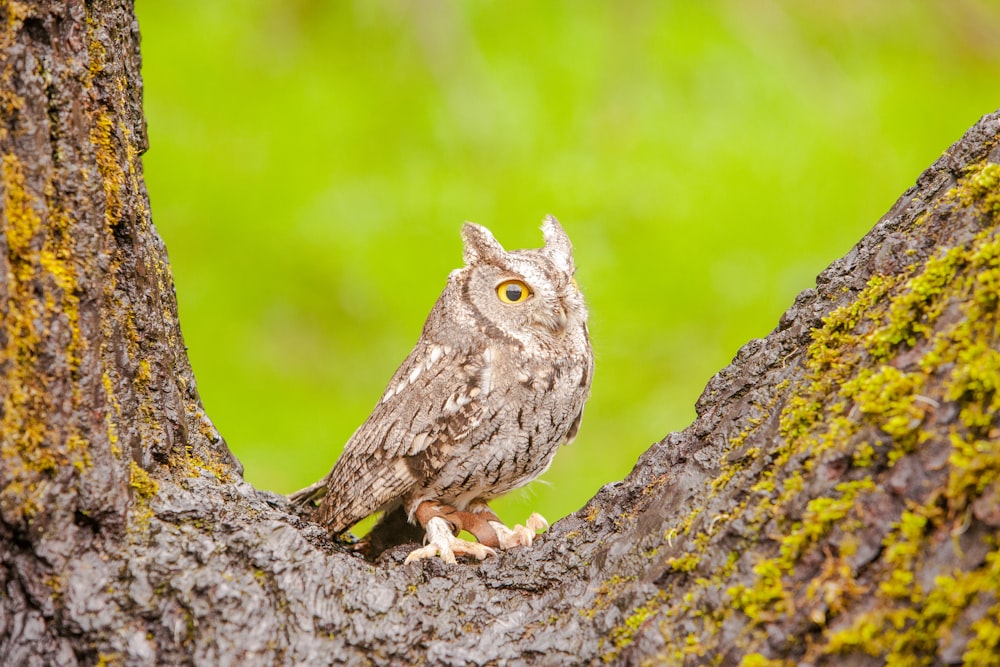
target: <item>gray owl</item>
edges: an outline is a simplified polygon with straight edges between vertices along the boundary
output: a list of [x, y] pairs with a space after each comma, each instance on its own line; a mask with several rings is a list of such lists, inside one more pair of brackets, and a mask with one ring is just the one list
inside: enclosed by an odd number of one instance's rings
[[[486, 502], [532, 481], [549, 467], [559, 446], [576, 437], [593, 375], [593, 356], [587, 328], [587, 309], [576, 283], [570, 240], [556, 219], [550, 215], [543, 221], [544, 248], [506, 252], [487, 228], [467, 222], [462, 228], [465, 266], [452, 272], [442, 293], [431, 310], [415, 348], [398, 369], [369, 417], [351, 437], [332, 470], [319, 482], [289, 496], [299, 506], [316, 506], [310, 517], [338, 535], [373, 513], [384, 512], [382, 525], [398, 532], [419, 523], [427, 545], [410, 553], [407, 562], [435, 555], [454, 563], [456, 554], [484, 558], [498, 548], [530, 546], [535, 533], [548, 525], [537, 513], [512, 529], [502, 524]], [[477, 543], [456, 538], [461, 529], [473, 534]]]

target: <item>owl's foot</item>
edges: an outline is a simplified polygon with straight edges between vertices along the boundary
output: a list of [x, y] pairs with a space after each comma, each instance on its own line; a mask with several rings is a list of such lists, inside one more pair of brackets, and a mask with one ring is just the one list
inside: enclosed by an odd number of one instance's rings
[[511, 528], [499, 521], [488, 521], [495, 532], [500, 549], [508, 549], [519, 546], [530, 547], [537, 533], [548, 529], [549, 525], [546, 519], [537, 513], [532, 513], [523, 525], [518, 524]]
[[439, 555], [445, 563], [456, 564], [456, 555], [472, 556], [480, 560], [496, 553], [493, 549], [485, 545], [460, 539], [454, 536], [452, 525], [446, 520], [438, 515], [429, 519], [425, 526], [426, 534], [425, 538], [426, 546], [414, 550], [405, 559], [404, 564]]

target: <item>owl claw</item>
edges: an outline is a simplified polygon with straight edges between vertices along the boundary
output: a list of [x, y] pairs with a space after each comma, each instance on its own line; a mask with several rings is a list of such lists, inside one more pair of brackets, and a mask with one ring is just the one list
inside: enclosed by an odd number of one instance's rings
[[427, 543], [426, 546], [413, 550], [405, 559], [404, 564], [408, 564], [423, 559], [439, 555], [444, 562], [451, 564], [456, 564], [456, 555], [472, 556], [480, 560], [490, 555], [496, 556], [495, 550], [482, 544], [471, 542], [457, 538], [452, 533], [452, 528], [446, 520], [440, 517], [433, 517], [427, 522], [425, 539]]
[[489, 521], [490, 525], [496, 532], [500, 548], [507, 549], [519, 546], [530, 547], [537, 532], [545, 530], [549, 527], [548, 522], [539, 513], [532, 513], [523, 525], [518, 524], [511, 528], [498, 521]]

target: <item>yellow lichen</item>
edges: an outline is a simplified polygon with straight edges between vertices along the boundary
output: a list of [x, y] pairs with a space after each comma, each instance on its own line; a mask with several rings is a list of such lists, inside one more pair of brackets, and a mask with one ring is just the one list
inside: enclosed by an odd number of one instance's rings
[[90, 139], [95, 151], [97, 166], [102, 180], [105, 197], [105, 232], [110, 234], [111, 230], [121, 218], [123, 213], [122, 190], [125, 183], [125, 174], [118, 161], [112, 138], [113, 121], [105, 109], [100, 109], [97, 114], [90, 132]]
[[149, 506], [149, 502], [159, 491], [159, 483], [150, 477], [148, 473], [137, 462], [131, 461], [130, 469], [129, 485], [133, 492], [133, 502], [131, 508], [131, 515], [135, 524], [140, 530], [144, 530], [153, 516], [153, 512]]

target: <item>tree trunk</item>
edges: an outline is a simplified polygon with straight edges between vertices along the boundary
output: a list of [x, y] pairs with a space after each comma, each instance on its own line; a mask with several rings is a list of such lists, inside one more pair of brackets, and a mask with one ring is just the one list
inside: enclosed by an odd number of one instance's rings
[[986, 116], [936, 162], [847, 256], [831, 265], [793, 304], [767, 339], [750, 341], [710, 383], [698, 402], [698, 420], [650, 448], [625, 480], [607, 486], [579, 512], [556, 523], [532, 548], [509, 551], [478, 564], [446, 565], [434, 559], [404, 566], [405, 546], [388, 550], [373, 564], [345, 551], [316, 526], [292, 514], [282, 498], [252, 489], [202, 408], [184, 348], [165, 248], [151, 222], [139, 155], [145, 150], [138, 31], [131, 5], [101, 0], [0, 1], [0, 83], [3, 232], [0, 242], [0, 461], [0, 662], [5, 665], [312, 664], [521, 664], [638, 663], [756, 665], [999, 664], [1000, 639], [1000, 112]]

